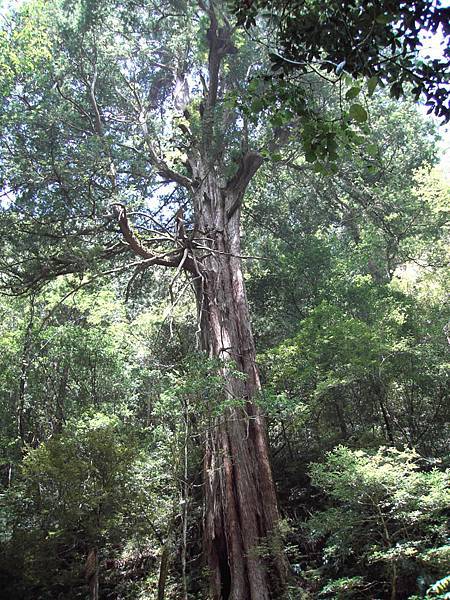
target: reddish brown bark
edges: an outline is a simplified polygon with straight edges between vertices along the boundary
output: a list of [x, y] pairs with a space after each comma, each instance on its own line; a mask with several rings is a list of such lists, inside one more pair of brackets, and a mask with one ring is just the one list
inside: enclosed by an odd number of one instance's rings
[[[197, 213], [200, 230], [208, 232], [212, 253], [202, 261], [202, 277], [197, 279], [197, 293], [201, 316], [201, 327], [204, 350], [212, 357], [221, 359], [224, 382], [224, 393], [235, 405], [210, 425], [206, 438], [204, 467], [205, 505], [204, 546], [211, 578], [211, 599], [262, 600], [282, 597], [285, 579], [285, 567], [279, 542], [277, 505], [269, 458], [264, 419], [253, 399], [260, 390], [260, 383], [255, 360], [255, 350], [240, 257], [240, 195], [244, 193], [245, 185], [225, 190], [219, 188], [213, 180], [207, 183], [208, 206], [202, 204]], [[245, 378], [233, 376], [236, 370], [244, 374]], [[250, 173], [246, 172], [241, 174], [247, 178]]]
[[[269, 458], [264, 419], [254, 399], [261, 389], [256, 365], [254, 344], [242, 270], [240, 240], [240, 205], [247, 183], [262, 162], [255, 153], [243, 160], [237, 175], [225, 187], [220, 187], [215, 176], [207, 171], [203, 162], [193, 163], [193, 169], [201, 183], [193, 197], [196, 237], [177, 239], [184, 249], [177, 251], [178, 268], [184, 268], [193, 278], [196, 290], [203, 350], [211, 357], [219, 360], [224, 383], [224, 399], [230, 400], [230, 407], [220, 416], [211, 419], [206, 432], [204, 462], [204, 549], [210, 576], [210, 599], [215, 600], [265, 600], [282, 598], [285, 583], [286, 571], [278, 531], [279, 517]], [[125, 207], [120, 207], [119, 222], [125, 238], [131, 245], [133, 233], [127, 221]]]
[[140, 119], [150, 160], [163, 177], [184, 187], [192, 202], [189, 211], [193, 219], [193, 230], [186, 233], [181, 212], [177, 212], [173, 251], [158, 256], [140, 241], [129, 226], [125, 207], [117, 203], [113, 208], [128, 247], [144, 260], [141, 265], [157, 264], [176, 268], [175, 278], [182, 269], [190, 274], [195, 285], [203, 350], [211, 357], [219, 360], [224, 383], [224, 395], [231, 406], [219, 417], [212, 418], [206, 433], [204, 461], [204, 549], [210, 576], [210, 600], [259, 600], [282, 599], [284, 590], [286, 571], [278, 533], [279, 519], [274, 485], [270, 466], [264, 419], [254, 399], [260, 390], [260, 386], [241, 262], [240, 233], [240, 209], [246, 188], [264, 160], [258, 152], [248, 150], [248, 141], [244, 132], [241, 147], [243, 151], [234, 176], [226, 182], [222, 160], [225, 148], [219, 149], [218, 135], [222, 126], [217, 106], [218, 96], [222, 93], [220, 71], [223, 58], [237, 51], [231, 40], [231, 29], [226, 18], [220, 26], [214, 5], [199, 0], [199, 5], [209, 16], [210, 26], [207, 33], [209, 49], [207, 82], [203, 77], [204, 97], [200, 106], [201, 132], [196, 139], [188, 130], [191, 146], [187, 152], [189, 177], [175, 173], [156, 153], [144, 119]]

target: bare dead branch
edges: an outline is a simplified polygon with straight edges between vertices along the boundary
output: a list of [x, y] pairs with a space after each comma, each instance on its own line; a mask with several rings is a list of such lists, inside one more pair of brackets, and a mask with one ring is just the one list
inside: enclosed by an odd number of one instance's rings
[[216, 254], [225, 255], [223, 256], [228, 256], [245, 260], [273, 260], [266, 257], [257, 256], [251, 255], [239, 255], [227, 252], [217, 250], [210, 247], [198, 244], [194, 240], [194, 244], [195, 248], [200, 249], [209, 250], [209, 256]]
[[188, 256], [188, 248], [185, 248], [183, 252], [183, 256], [179, 264], [175, 273], [169, 286], [169, 291], [172, 302], [173, 302], [173, 287], [176, 281], [180, 274]]
[[188, 177], [179, 173], [168, 166], [164, 159], [158, 156], [153, 145], [144, 113], [140, 114], [139, 121], [144, 137], [144, 139], [149, 156], [150, 161], [157, 170], [159, 175], [168, 181], [172, 181], [188, 189], [191, 189], [193, 184], [192, 180]]
[[100, 113], [99, 109], [95, 95], [95, 89], [98, 76], [97, 66], [95, 65], [94, 69], [94, 73], [91, 82], [89, 86], [89, 96], [95, 116], [95, 131], [99, 136], [103, 137], [103, 127]]
[[[172, 239], [175, 241], [175, 238], [169, 230], [165, 226], [160, 223], [151, 215], [147, 213], [140, 211], [134, 211], [127, 214], [130, 216], [134, 216], [134, 215], [143, 217], [145, 219], [151, 220], [154, 224], [164, 232]], [[161, 234], [161, 231], [157, 232]]]
[[[145, 265], [142, 266], [137, 266], [134, 272], [129, 280], [127, 284], [125, 296], [125, 302], [128, 302], [132, 287], [135, 280], [140, 273], [142, 275], [145, 270]], [[142, 282], [142, 277], [141, 280]]]
[[72, 105], [77, 111], [80, 114], [88, 119], [91, 127], [92, 131], [95, 131], [95, 126], [89, 113], [77, 102], [71, 97], [66, 95], [63, 91], [59, 82], [55, 81], [55, 86], [58, 92], [61, 97]]

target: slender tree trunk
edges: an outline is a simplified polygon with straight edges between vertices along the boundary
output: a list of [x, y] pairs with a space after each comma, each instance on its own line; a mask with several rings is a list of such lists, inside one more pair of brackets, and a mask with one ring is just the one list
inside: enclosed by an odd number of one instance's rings
[[395, 446], [395, 438], [391, 422], [390, 416], [387, 409], [385, 402], [387, 398], [387, 390], [386, 386], [379, 377], [373, 377], [373, 385], [375, 397], [379, 404], [385, 428], [386, 434], [387, 439], [392, 446]]
[[69, 375], [69, 365], [67, 362], [63, 367], [60, 375], [61, 379], [58, 387], [58, 391], [55, 400], [55, 412], [53, 428], [55, 433], [61, 433], [62, 431], [65, 420], [65, 413], [64, 409]]
[[187, 540], [188, 528], [189, 488], [189, 464], [188, 460], [189, 440], [189, 407], [188, 402], [186, 399], [183, 406], [184, 418], [184, 425], [185, 429], [184, 434], [184, 446], [183, 450], [184, 454], [183, 485], [182, 500], [183, 500], [182, 509], [182, 545], [181, 554], [182, 572], [183, 594], [183, 600], [188, 600], [187, 569], [187, 548], [188, 544]]
[[335, 397], [334, 395], [333, 401], [339, 426], [341, 432], [341, 436], [344, 441], [348, 439], [348, 430], [344, 410], [344, 396], [342, 390], [338, 388], [335, 392]]
[[[256, 365], [254, 344], [240, 256], [239, 208], [231, 213], [225, 209], [234, 203], [212, 180], [206, 193], [210, 204], [204, 202], [198, 218], [200, 229], [207, 232], [213, 252], [203, 262], [202, 278], [197, 278], [197, 297], [201, 315], [202, 346], [209, 356], [220, 359], [226, 397], [231, 401], [231, 407], [211, 424], [206, 435], [204, 465], [205, 499], [204, 547], [210, 574], [210, 593], [213, 600], [268, 600], [282, 597], [286, 573], [279, 537], [278, 526], [279, 517], [269, 458], [264, 419], [253, 400], [260, 390], [260, 382]], [[245, 375], [236, 377], [236, 370]], [[209, 205], [214, 205], [214, 211], [209, 211]]]
[[158, 582], [157, 600], [164, 600], [165, 594], [165, 589], [167, 578], [169, 566], [169, 544], [167, 541], [162, 548], [161, 554], [161, 558]]
[[27, 393], [29, 369], [31, 360], [32, 332], [34, 324], [35, 296], [33, 295], [30, 299], [29, 316], [24, 335], [19, 381], [18, 390], [17, 413], [17, 431], [22, 446], [24, 446], [26, 442], [25, 406]]
[[89, 591], [89, 596], [90, 600], [98, 600], [99, 596], [99, 572], [98, 557], [98, 553], [96, 548], [91, 548], [88, 554], [85, 565], [85, 578], [88, 585]]

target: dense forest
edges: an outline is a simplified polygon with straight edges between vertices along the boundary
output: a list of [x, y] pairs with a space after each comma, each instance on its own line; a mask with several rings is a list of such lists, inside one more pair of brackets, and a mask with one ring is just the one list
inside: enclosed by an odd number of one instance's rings
[[[1, 600], [297, 600], [332, 599], [413, 600], [450, 597], [449, 486], [449, 236], [450, 184], [445, 123], [449, 121], [449, 9], [431, 1], [245, 0], [27, 0], [5, 4], [0, 14], [0, 594]], [[438, 58], [428, 55], [423, 42], [428, 34], [442, 40]]]

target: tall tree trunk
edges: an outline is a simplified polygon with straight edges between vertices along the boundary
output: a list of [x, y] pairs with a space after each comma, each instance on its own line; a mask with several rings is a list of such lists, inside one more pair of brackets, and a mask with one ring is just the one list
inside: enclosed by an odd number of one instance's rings
[[26, 438], [25, 408], [28, 384], [28, 380], [31, 358], [32, 336], [32, 332], [34, 324], [35, 302], [35, 295], [33, 294], [30, 299], [28, 323], [27, 323], [24, 334], [18, 389], [17, 414], [17, 430], [22, 448], [27, 441]]
[[[240, 209], [234, 208], [236, 200], [210, 179], [206, 194], [209, 202], [197, 203], [199, 227], [210, 237], [211, 255], [203, 260], [202, 277], [196, 280], [197, 298], [201, 314], [201, 327], [203, 347], [209, 356], [220, 359], [226, 397], [231, 401], [231, 407], [211, 424], [206, 435], [204, 466], [205, 497], [204, 547], [211, 579], [211, 597], [215, 600], [265, 600], [282, 597], [286, 573], [279, 537], [278, 526], [279, 517], [269, 458], [264, 419], [253, 399], [260, 392], [260, 382], [256, 365], [254, 344], [240, 256]], [[236, 370], [246, 376], [236, 376]]]
[[155, 257], [139, 240], [130, 227], [125, 206], [116, 203], [115, 212], [122, 232], [131, 250], [151, 263], [177, 267], [177, 273], [183, 268], [192, 276], [196, 291], [203, 350], [211, 357], [219, 360], [224, 383], [224, 394], [230, 405], [222, 415], [213, 419], [206, 432], [204, 462], [204, 550], [210, 574], [210, 599], [215, 600], [259, 600], [282, 599], [285, 587], [286, 569], [278, 528], [279, 520], [274, 483], [271, 471], [264, 418], [254, 400], [260, 390], [260, 382], [256, 365], [254, 343], [241, 263], [240, 232], [240, 205], [248, 183], [262, 162], [262, 158], [256, 153], [249, 152], [243, 157], [237, 173], [226, 185], [222, 185], [210, 166], [201, 160], [192, 168], [200, 183], [193, 194], [194, 232], [187, 237], [181, 214], [177, 214], [177, 243], [181, 249], [171, 261]]
[[89, 596], [90, 600], [98, 600], [99, 596], [99, 576], [98, 553], [97, 548], [91, 548], [88, 553], [85, 565], [85, 578], [88, 585], [89, 591]]
[[211, 357], [219, 360], [224, 383], [224, 394], [230, 402], [226, 412], [212, 420], [206, 432], [204, 462], [204, 550], [210, 574], [210, 600], [281, 600], [285, 588], [286, 570], [278, 528], [279, 520], [274, 483], [272, 477], [264, 419], [255, 400], [260, 388], [241, 261], [240, 234], [240, 209], [245, 190], [264, 160], [257, 151], [248, 150], [248, 139], [244, 133], [241, 142], [242, 153], [235, 174], [226, 182], [222, 160], [226, 148], [220, 138], [224, 131], [217, 105], [218, 96], [222, 93], [220, 71], [222, 58], [237, 51], [231, 40], [231, 27], [225, 18], [220, 26], [213, 2], [199, 2], [200, 7], [208, 14], [210, 25], [206, 35], [209, 47], [207, 83], [203, 77], [204, 97], [199, 109], [201, 121], [201, 134], [195, 139], [189, 129], [185, 128], [191, 146], [187, 153], [190, 177], [174, 171], [156, 152], [144, 115], [140, 115], [140, 122], [150, 160], [163, 179], [178, 184], [186, 189], [190, 197], [194, 228], [188, 233], [184, 225], [182, 208], [176, 213], [175, 252], [158, 255], [135, 235], [127, 219], [126, 206], [113, 203], [113, 210], [129, 249], [144, 260], [146, 267], [155, 264], [176, 268], [174, 280], [182, 269], [189, 273], [195, 285], [199, 314], [203, 350]]

